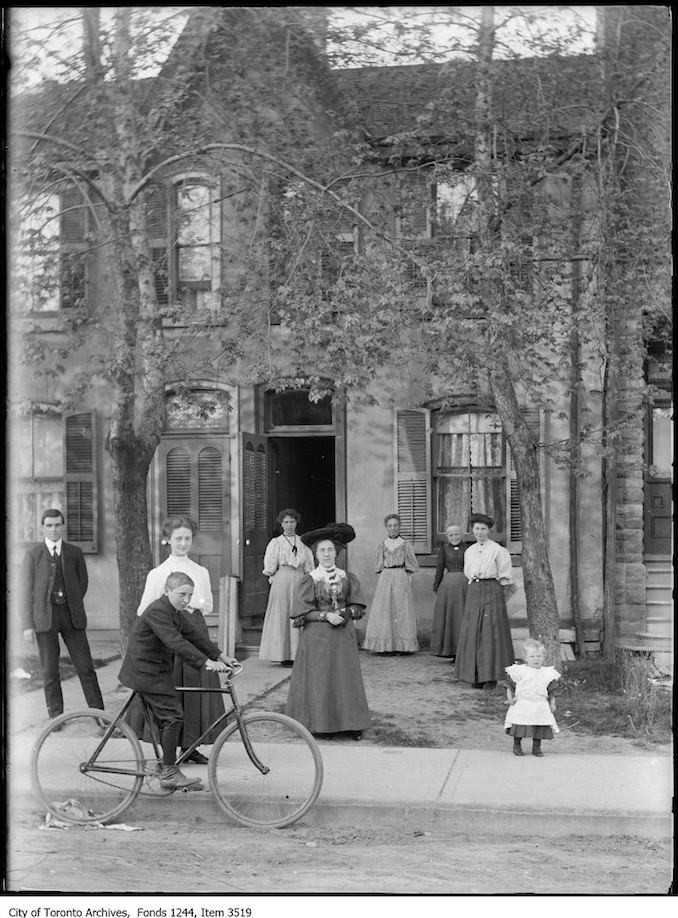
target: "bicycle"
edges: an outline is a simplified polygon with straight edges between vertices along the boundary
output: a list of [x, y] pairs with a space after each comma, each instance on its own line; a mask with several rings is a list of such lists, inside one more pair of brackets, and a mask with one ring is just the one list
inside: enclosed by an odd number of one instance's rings
[[[75, 824], [109, 823], [121, 816], [141, 795], [168, 796], [176, 791], [162, 788], [159, 778], [162, 757], [158, 729], [141, 695], [134, 691], [115, 718], [103, 710], [88, 709], [60, 715], [44, 730], [34, 745], [31, 762], [31, 777], [38, 796], [51, 815]], [[238, 663], [229, 669], [222, 688], [177, 687], [178, 691], [230, 694], [231, 708], [222, 713], [176, 761], [180, 766], [213, 730], [223, 727], [213, 745], [207, 768], [209, 787], [220, 808], [240, 825], [271, 828], [289, 826], [305, 815], [317, 799], [323, 780], [323, 762], [317, 742], [304, 726], [286, 715], [264, 711], [245, 712], [236, 696], [232, 679], [244, 668]], [[136, 734], [123, 718], [137, 696], [141, 700], [156, 759], [147, 761]]]

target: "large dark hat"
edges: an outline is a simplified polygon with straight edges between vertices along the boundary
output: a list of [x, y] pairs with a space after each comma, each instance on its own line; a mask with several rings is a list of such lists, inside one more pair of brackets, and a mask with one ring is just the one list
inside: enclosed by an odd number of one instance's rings
[[494, 519], [484, 514], [480, 513], [475, 513], [470, 518], [470, 525], [472, 526], [476, 523], [486, 525], [489, 529], [493, 528], [494, 524]]
[[305, 545], [310, 546], [322, 540], [328, 539], [339, 545], [345, 545], [355, 539], [355, 530], [349, 524], [341, 522], [331, 522], [320, 528], [305, 533], [300, 536], [301, 540]]

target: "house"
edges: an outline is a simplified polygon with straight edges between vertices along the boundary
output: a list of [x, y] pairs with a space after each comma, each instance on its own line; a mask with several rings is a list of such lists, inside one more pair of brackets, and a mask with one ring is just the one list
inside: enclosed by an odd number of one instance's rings
[[[415, 365], [404, 374], [385, 366], [375, 404], [359, 407], [326, 396], [313, 402], [296, 386], [257, 384], [246, 371], [247, 354], [237, 364], [221, 358], [215, 335], [195, 335], [189, 360], [167, 370], [162, 434], [148, 474], [148, 524], [154, 562], [162, 561], [160, 523], [167, 514], [190, 513], [199, 524], [194, 557], [209, 568], [222, 630], [230, 622], [243, 649], [257, 646], [269, 586], [261, 574], [263, 552], [279, 508], [297, 507], [307, 530], [334, 519], [350, 521], [358, 533], [347, 560], [369, 594], [375, 586], [374, 560], [385, 514], [396, 510], [421, 562], [413, 593], [423, 636], [431, 620], [434, 557], [446, 525], [482, 510], [496, 517], [494, 537], [508, 547], [520, 585], [522, 537], [516, 478], [501, 422], [487, 390], [462, 379], [456, 389], [431, 394]], [[601, 455], [583, 441], [581, 478], [541, 451], [540, 467], [546, 534], [560, 612], [562, 641], [570, 643], [577, 615], [592, 650], [599, 646], [606, 607], [613, 610], [618, 645], [653, 654], [659, 666], [672, 664], [671, 394], [670, 361], [662, 328], [647, 325], [642, 290], [617, 305], [614, 343], [625, 373], [603, 379], [588, 342], [581, 342], [579, 406], [593, 428], [602, 426], [612, 407], [624, 420], [621, 441]], [[65, 508], [68, 537], [88, 553], [90, 629], [116, 630], [118, 613], [112, 482], [106, 445], [110, 390], [96, 381], [78, 389], [79, 399], [65, 412], [58, 405], [71, 390], [79, 368], [67, 353], [80, 310], [107, 310], [117, 297], [108, 263], [112, 244], [99, 236], [98, 206], [82, 184], [58, 185], [33, 202], [33, 218], [44, 228], [32, 238], [33, 269], [15, 261], [15, 308], [30, 317], [48, 347], [34, 355], [57, 371], [49, 384], [14, 361], [10, 395], [13, 404], [11, 533], [18, 547], [39, 537], [39, 515], [47, 505]], [[246, 145], [255, 132], [277, 132], [277, 155], [313, 168], [313, 155], [344, 157], [332, 131], [339, 126], [362, 137], [371, 168], [393, 155], [394, 134], [407, 129], [422, 108], [440, 98], [441, 79], [461, 87], [455, 118], [467, 117], [474, 96], [468, 66], [422, 65], [330, 71], [322, 56], [325, 22], [322, 8], [260, 8], [257, 28], [246, 27], [243, 8], [225, 10], [182, 35], [157, 80], [141, 80], [135, 90], [149, 100], [171, 85], [165, 125], [169, 137], [192, 107], [199, 109], [195, 145]], [[257, 208], [258, 192], [246, 162], [236, 156], [238, 169], [221, 172], [197, 156], [163, 167], [145, 202], [155, 299], [167, 315], [162, 334], [176, 340], [190, 333], [180, 314], [222, 315], [260, 280], [262, 304], [270, 292], [270, 279], [248, 270], [250, 229], [261, 219], [275, 232], [273, 214]], [[553, 120], [550, 142], [559, 149], [590, 128], [589, 114], [600, 102], [600, 57], [530, 61], [537, 82], [522, 81], [520, 67], [507, 69], [495, 102], [526, 149], [537, 140], [530, 134], [535, 110], [546, 98], [575, 97]], [[460, 167], [459, 185], [425, 180], [429, 204], [389, 217], [388, 231], [415, 248], [436, 240], [432, 204], [446, 204], [458, 219], [470, 192]], [[61, 131], [82, 123], [77, 87], [52, 84], [20, 112], [34, 132], [58, 118]], [[525, 417], [540, 443], [571, 439], [571, 390], [554, 382], [559, 410], [543, 411], [524, 401]], [[627, 7], [613, 25], [601, 15], [601, 48], [614, 39], [627, 52], [647, 41], [652, 18], [661, 8]], [[360, 229], [349, 219], [329, 234], [335, 256], [355, 251]], [[229, 119], [229, 103], [245, 87], [260, 99], [243, 122]], [[569, 209], [573, 186], [557, 176], [544, 187], [551, 206]], [[514, 636], [526, 636], [525, 598], [520, 590], [508, 605]], [[442, 105], [434, 142], [451, 152], [456, 127]], [[666, 107], [666, 66], [658, 62], [653, 87]], [[633, 164], [642, 201], [654, 190], [643, 185], [643, 163]], [[265, 303], [276, 344], [286, 335]], [[376, 215], [375, 197], [360, 201], [361, 212]], [[290, 48], [287, 12], [301, 41]], [[412, 298], [422, 297], [421, 278], [412, 273]], [[280, 109], [269, 102], [273, 87], [284, 98]], [[468, 161], [471, 150], [454, 149], [456, 161]], [[588, 211], [589, 231], [595, 232], [597, 214]], [[291, 187], [275, 175], [282, 198]], [[636, 113], [621, 113], [633, 130]], [[389, 210], [387, 190], [378, 205]]]

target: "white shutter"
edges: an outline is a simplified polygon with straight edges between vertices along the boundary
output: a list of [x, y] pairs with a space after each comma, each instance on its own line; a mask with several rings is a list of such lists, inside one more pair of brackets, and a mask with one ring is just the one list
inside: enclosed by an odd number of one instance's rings
[[431, 480], [430, 457], [430, 412], [425, 409], [397, 409], [395, 420], [395, 482], [397, 511], [401, 519], [401, 535], [412, 542], [417, 553], [429, 553], [431, 549]]

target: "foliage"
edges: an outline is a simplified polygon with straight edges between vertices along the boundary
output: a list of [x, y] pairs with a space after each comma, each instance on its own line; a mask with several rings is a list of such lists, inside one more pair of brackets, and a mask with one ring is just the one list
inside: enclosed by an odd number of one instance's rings
[[581, 732], [601, 733], [624, 736], [639, 741], [670, 742], [672, 730], [672, 700], [669, 681], [657, 681], [657, 672], [647, 655], [619, 650], [613, 661], [596, 658], [584, 658], [567, 664], [558, 693], [558, 706], [561, 713], [571, 708], [569, 726]]

